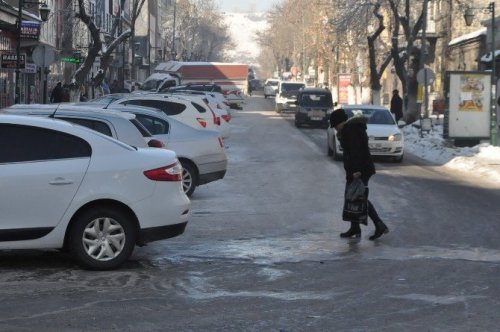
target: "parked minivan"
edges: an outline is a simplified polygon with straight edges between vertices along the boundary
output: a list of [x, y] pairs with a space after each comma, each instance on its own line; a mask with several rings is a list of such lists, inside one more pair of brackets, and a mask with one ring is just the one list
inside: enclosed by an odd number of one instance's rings
[[330, 91], [326, 89], [316, 88], [305, 88], [300, 90], [296, 101], [295, 118], [295, 126], [300, 127], [305, 124], [323, 127], [328, 127], [330, 114], [333, 110], [334, 105], [332, 100], [332, 96]]

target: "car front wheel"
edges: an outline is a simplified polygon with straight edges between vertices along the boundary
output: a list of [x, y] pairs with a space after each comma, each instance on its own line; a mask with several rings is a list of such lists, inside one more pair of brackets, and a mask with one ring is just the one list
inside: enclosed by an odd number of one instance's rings
[[333, 158], [334, 160], [338, 161], [342, 160], [342, 156], [338, 154], [340, 153], [337, 152], [336, 144], [334, 140], [333, 143], [333, 148], [332, 152]]
[[116, 268], [130, 257], [135, 246], [136, 238], [136, 233], [134, 225], [130, 217], [125, 213], [118, 209], [110, 207], [97, 207], [99, 208], [89, 209], [78, 216], [69, 233], [69, 247], [73, 255], [77, 261], [82, 267], [93, 270], [107, 270]]

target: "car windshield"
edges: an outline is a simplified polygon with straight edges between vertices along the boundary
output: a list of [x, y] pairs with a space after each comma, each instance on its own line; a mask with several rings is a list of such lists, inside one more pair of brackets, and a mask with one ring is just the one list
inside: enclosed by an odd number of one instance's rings
[[331, 94], [327, 93], [312, 93], [310, 94], [303, 94], [301, 98], [301, 105], [307, 107], [333, 107], [332, 97]]
[[368, 124], [392, 125], [396, 123], [394, 119], [388, 110], [378, 109], [357, 109], [353, 108], [351, 109], [345, 109], [346, 112], [349, 118], [353, 116], [365, 116], [368, 120]]
[[266, 85], [271, 86], [276, 86], [280, 83], [277, 81], [268, 81]]
[[283, 92], [297, 91], [300, 89], [305, 87], [305, 85], [304, 84], [294, 83], [283, 83], [281, 86], [282, 93]]
[[122, 98], [122, 96], [110, 95], [104, 95], [104, 96], [96, 98], [87, 102], [88, 103], [97, 104], [108, 105], [113, 102]]
[[140, 85], [139, 90], [149, 91], [152, 90], [156, 90], [162, 82], [164, 80], [158, 79], [153, 79], [149, 80]]

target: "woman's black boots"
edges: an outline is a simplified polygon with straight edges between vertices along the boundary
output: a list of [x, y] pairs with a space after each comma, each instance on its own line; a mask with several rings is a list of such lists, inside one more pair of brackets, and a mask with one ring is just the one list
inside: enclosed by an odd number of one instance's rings
[[361, 229], [359, 223], [351, 222], [351, 225], [348, 231], [345, 232], [340, 234], [340, 237], [345, 238], [352, 238], [350, 237], [359, 238], [361, 235]]
[[377, 239], [384, 234], [388, 233], [389, 231], [388, 227], [380, 220], [381, 221], [378, 221], [374, 222], [375, 226], [375, 232], [371, 237], [370, 235], [369, 240], [373, 240]]

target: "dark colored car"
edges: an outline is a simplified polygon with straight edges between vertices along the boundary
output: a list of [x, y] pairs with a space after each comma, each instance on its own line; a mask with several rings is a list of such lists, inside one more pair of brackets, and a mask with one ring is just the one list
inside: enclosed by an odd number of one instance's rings
[[300, 127], [305, 124], [313, 125], [323, 127], [327, 127], [329, 123], [329, 117], [333, 109], [334, 105], [332, 100], [332, 96], [330, 91], [326, 89], [314, 88], [307, 88], [300, 90], [296, 103], [297, 106], [295, 110], [295, 126]]

